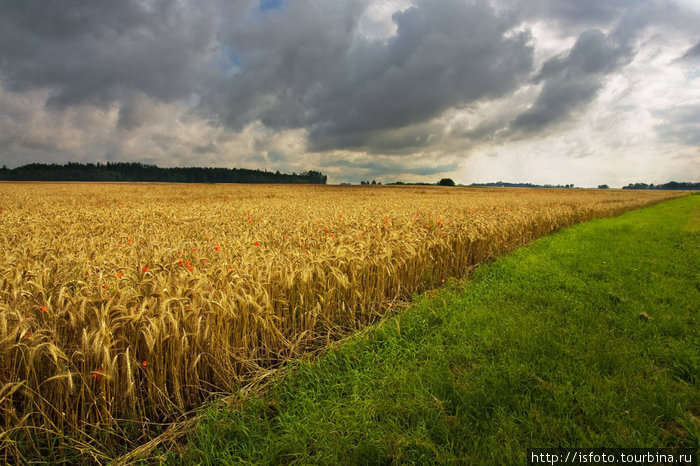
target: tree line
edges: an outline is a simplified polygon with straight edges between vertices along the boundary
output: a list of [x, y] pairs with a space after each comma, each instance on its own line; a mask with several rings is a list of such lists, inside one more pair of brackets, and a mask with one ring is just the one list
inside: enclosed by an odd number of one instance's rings
[[90, 163], [45, 164], [33, 163], [10, 169], [4, 166], [0, 169], [0, 180], [17, 181], [98, 181], [121, 182], [166, 182], [189, 183], [281, 183], [304, 184], [326, 184], [327, 176], [320, 172], [311, 170], [298, 174], [288, 174], [252, 169], [197, 167], [172, 167], [166, 168], [140, 163], [109, 162], [96, 164]]
[[686, 182], [679, 182], [671, 181], [671, 182], [663, 184], [654, 185], [654, 184], [639, 183], [629, 184], [621, 189], [630, 189], [643, 190], [647, 189], [666, 190], [700, 190], [700, 182], [696, 183]]
[[574, 184], [565, 184], [563, 185], [559, 184], [555, 185], [549, 184], [542, 185], [529, 183], [516, 183], [497, 181], [499, 182], [479, 183], [473, 183], [469, 186], [478, 187], [507, 187], [530, 188], [548, 188], [567, 189], [574, 188]]

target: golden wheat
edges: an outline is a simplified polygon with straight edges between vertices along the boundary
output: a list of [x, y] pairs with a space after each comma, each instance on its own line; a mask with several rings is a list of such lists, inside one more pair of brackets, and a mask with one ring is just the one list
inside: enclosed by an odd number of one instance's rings
[[4, 183], [0, 187], [0, 443], [6, 461], [17, 460], [25, 448], [38, 454], [42, 443], [70, 442], [79, 450], [91, 441], [137, 440], [150, 423], [165, 422], [202, 403], [210, 394], [235, 391], [247, 377], [376, 320], [396, 301], [465, 274], [476, 264], [566, 226], [597, 217], [611, 216], [672, 197], [678, 193], [601, 190], [517, 190], [422, 187], [373, 187], [24, 183]]

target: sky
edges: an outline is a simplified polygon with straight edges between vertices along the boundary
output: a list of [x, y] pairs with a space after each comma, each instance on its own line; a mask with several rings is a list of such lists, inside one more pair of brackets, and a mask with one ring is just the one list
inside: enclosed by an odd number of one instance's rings
[[329, 183], [375, 181], [434, 182], [446, 176], [461, 184], [499, 181], [619, 187], [634, 182], [700, 181], [700, 3], [696, 0], [350, 0], [334, 1], [312, 0], [52, 0], [0, 0], [0, 164], [14, 167], [29, 163], [104, 162], [139, 162], [164, 166], [204, 166], [265, 169], [290, 173], [316, 169], [328, 175]]

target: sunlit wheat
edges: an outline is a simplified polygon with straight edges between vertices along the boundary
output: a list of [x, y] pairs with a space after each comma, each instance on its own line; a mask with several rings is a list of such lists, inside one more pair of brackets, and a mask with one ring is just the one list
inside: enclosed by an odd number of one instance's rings
[[135, 441], [153, 422], [166, 422], [203, 402], [211, 393], [232, 392], [260, 368], [268, 368], [378, 319], [399, 300], [466, 274], [473, 266], [563, 227], [594, 218], [610, 216], [678, 195], [668, 192], [378, 187], [89, 184], [5, 184], [0, 184], [0, 443], [6, 462], [16, 461], [23, 448], [41, 450], [43, 444]]

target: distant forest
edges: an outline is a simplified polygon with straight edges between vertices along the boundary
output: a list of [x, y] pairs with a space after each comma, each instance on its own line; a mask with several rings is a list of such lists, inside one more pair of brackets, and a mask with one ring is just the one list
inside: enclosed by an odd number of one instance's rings
[[[700, 183], [680, 182], [672, 181], [668, 183], [655, 185], [654, 184], [636, 183], [625, 186], [621, 189], [645, 189], [668, 190], [700, 190]], [[498, 181], [500, 182], [486, 183], [475, 183], [470, 186], [487, 187], [517, 187], [540, 188], [574, 188], [574, 184], [556, 185], [540, 185], [528, 183], [513, 183]], [[608, 189], [608, 185], [599, 185], [598, 189]]]
[[529, 183], [516, 183], [497, 181], [499, 182], [481, 183], [474, 183], [470, 186], [479, 187], [513, 187], [536, 188], [572, 188], [575, 186], [573, 184], [559, 185], [549, 185], [551, 184], [540, 185]]
[[0, 180], [19, 181], [96, 181], [127, 182], [167, 182], [190, 183], [282, 183], [305, 184], [326, 184], [328, 177], [320, 172], [311, 170], [298, 174], [287, 174], [249, 169], [238, 169], [199, 167], [179, 167], [165, 168], [139, 163], [109, 163], [103, 164], [82, 163], [52, 164], [30, 164], [11, 169], [4, 166], [0, 169]]
[[656, 185], [652, 184], [641, 183], [629, 184], [621, 189], [633, 189], [642, 190], [646, 189], [667, 190], [700, 190], [700, 183], [680, 182], [671, 181], [671, 182], [663, 184]]

